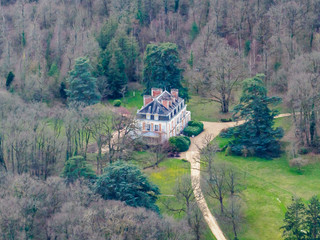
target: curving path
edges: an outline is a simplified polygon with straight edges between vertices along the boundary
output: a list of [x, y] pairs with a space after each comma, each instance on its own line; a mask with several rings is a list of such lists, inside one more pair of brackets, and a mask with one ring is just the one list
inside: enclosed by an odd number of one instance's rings
[[[198, 147], [204, 147], [204, 141], [206, 136], [210, 135], [212, 139], [219, 135], [220, 131], [224, 129], [238, 125], [243, 123], [243, 120], [238, 122], [230, 122], [226, 123], [214, 122], [204, 122], [204, 131], [197, 136], [191, 139], [191, 143], [190, 147], [188, 151], [181, 154], [181, 158], [183, 158], [189, 161], [191, 166], [191, 177], [192, 185], [195, 197], [198, 205], [211, 231], [217, 240], [227, 240], [223, 233], [216, 220], [209, 209], [201, 189], [200, 182], [200, 156]], [[289, 116], [292, 114], [280, 114], [276, 118]]]

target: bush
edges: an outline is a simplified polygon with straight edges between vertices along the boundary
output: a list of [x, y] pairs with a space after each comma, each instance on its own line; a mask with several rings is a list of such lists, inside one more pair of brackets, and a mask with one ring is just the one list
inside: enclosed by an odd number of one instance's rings
[[297, 169], [299, 173], [302, 173], [302, 167], [306, 166], [308, 164], [308, 160], [306, 159], [304, 159], [300, 157], [296, 158], [294, 158], [289, 161], [290, 168], [291, 167], [292, 167]]
[[121, 100], [118, 99], [113, 101], [113, 106], [118, 107], [120, 107], [122, 103]]
[[309, 153], [309, 149], [303, 147], [299, 149], [298, 153], [304, 155]]
[[189, 136], [189, 137], [191, 136], [195, 136], [199, 135], [203, 130], [203, 126], [204, 127], [202, 122], [196, 121], [190, 121], [189, 120], [188, 125], [183, 131], [184, 135]]
[[184, 130], [184, 132], [183, 130], [184, 135], [191, 137], [192, 136], [196, 136], [200, 134], [202, 132], [200, 128], [195, 126], [187, 126]]
[[192, 121], [194, 120], [188, 122], [188, 126], [196, 126], [200, 128], [202, 132], [204, 128], [204, 127], [203, 123], [199, 121]]
[[176, 151], [181, 152], [187, 151], [188, 150], [191, 143], [191, 141], [189, 137], [183, 136], [175, 136], [170, 138], [169, 141], [170, 146]]
[[15, 75], [10, 71], [7, 77], [6, 81], [6, 85], [7, 91], [9, 89], [15, 77]]
[[222, 122], [232, 122], [232, 119], [230, 118], [223, 118], [219, 120]]

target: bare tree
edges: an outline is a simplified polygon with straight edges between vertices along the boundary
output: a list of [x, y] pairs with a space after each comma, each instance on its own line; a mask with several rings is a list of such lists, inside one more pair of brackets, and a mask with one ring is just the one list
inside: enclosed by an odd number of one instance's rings
[[212, 169], [213, 172], [212, 177], [212, 181], [207, 178], [205, 178], [203, 183], [205, 191], [208, 197], [218, 200], [220, 204], [220, 210], [222, 215], [224, 212], [224, 199], [226, 196], [228, 192], [227, 179], [227, 175], [226, 166], [223, 164], [218, 165], [216, 164]]
[[228, 223], [231, 224], [234, 235], [234, 239], [238, 239], [238, 231], [240, 227], [240, 225], [243, 220], [242, 206], [242, 202], [240, 198], [237, 196], [231, 196], [228, 201], [228, 206], [225, 211], [225, 216], [227, 220]]
[[243, 62], [241, 58], [241, 54], [236, 50], [224, 44], [220, 44], [217, 49], [212, 49], [204, 61], [205, 62], [204, 71], [204, 76], [206, 80], [206, 84], [207, 88], [203, 94], [221, 105], [221, 110], [224, 114], [229, 112], [229, 106], [232, 94], [232, 92], [239, 82], [244, 79], [245, 75], [244, 66]]
[[207, 171], [209, 175], [209, 181], [212, 181], [213, 179], [213, 172], [214, 160], [216, 153], [219, 149], [218, 145], [214, 142], [212, 141], [213, 137], [213, 135], [210, 135], [206, 134], [201, 145], [197, 145], [197, 149], [198, 148], [201, 155], [200, 161], [204, 160], [205, 163], [207, 168]]

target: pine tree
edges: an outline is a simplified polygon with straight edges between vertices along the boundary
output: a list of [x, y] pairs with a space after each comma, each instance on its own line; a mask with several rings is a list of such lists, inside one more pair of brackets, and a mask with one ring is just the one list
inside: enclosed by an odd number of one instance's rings
[[88, 105], [95, 104], [99, 102], [101, 97], [97, 90], [96, 78], [92, 77], [91, 71], [92, 67], [91, 66], [88, 58], [84, 57], [79, 57], [81, 58], [76, 59], [74, 68], [69, 74], [69, 78], [66, 80], [69, 84], [69, 88], [67, 91], [68, 99], [69, 103]]
[[15, 77], [15, 76], [12, 72], [11, 70], [8, 74], [6, 81], [6, 88], [9, 89]]
[[118, 161], [111, 164], [106, 168], [104, 170], [104, 174], [101, 175], [96, 182], [95, 189], [96, 193], [100, 194], [103, 199], [107, 199], [124, 201], [127, 205], [137, 207], [144, 207], [155, 211], [159, 210], [156, 204], [157, 196], [160, 194], [159, 189], [157, 186], [148, 181], [147, 177], [141, 172], [139, 168], [134, 165], [126, 163], [122, 161]]
[[190, 30], [190, 37], [192, 41], [194, 41], [196, 37], [197, 37], [199, 33], [199, 29], [196, 23], [197, 22], [193, 22], [193, 23]]
[[169, 90], [173, 88], [179, 89], [180, 91], [179, 95], [187, 99], [188, 95], [187, 90], [183, 88], [181, 82], [183, 78], [181, 72], [182, 71], [178, 66], [180, 60], [177, 45], [172, 43], [163, 43], [158, 45], [154, 44], [149, 44], [146, 49], [144, 59], [144, 64], [143, 77], [146, 88], [145, 92], [150, 92], [151, 87], [156, 87]]
[[116, 48], [113, 52], [111, 56], [106, 74], [108, 83], [108, 88], [109, 96], [114, 99], [114, 98], [118, 98], [123, 97], [122, 94], [123, 93], [127, 83], [127, 77], [125, 71], [124, 57], [123, 56], [120, 49]]
[[286, 223], [280, 228], [283, 229], [283, 235], [285, 240], [302, 240], [306, 239], [306, 235], [305, 214], [305, 207], [301, 199], [300, 198], [296, 199], [292, 198], [292, 204], [288, 207], [287, 212], [286, 211], [284, 222]]
[[320, 239], [320, 202], [317, 196], [313, 196], [310, 200], [310, 202], [306, 210], [306, 223], [308, 230], [308, 235], [309, 239]]
[[283, 131], [282, 128], [273, 129], [274, 121], [274, 117], [279, 113], [274, 110], [270, 110], [268, 106], [271, 104], [275, 105], [281, 102], [281, 98], [275, 97], [268, 97], [266, 88], [264, 87], [262, 79], [265, 75], [256, 75], [255, 77], [247, 79], [244, 82], [242, 95], [240, 99], [240, 104], [235, 107], [235, 116], [238, 116], [246, 122], [239, 126], [235, 132], [235, 140], [230, 144], [233, 152], [240, 155], [244, 149], [248, 149], [253, 154], [260, 157], [275, 157], [279, 155], [280, 151], [280, 145], [278, 141], [283, 135]]
[[81, 156], [74, 156], [66, 161], [62, 173], [62, 177], [66, 178], [67, 183], [72, 183], [81, 178], [87, 179], [91, 179], [92, 180], [96, 178], [95, 171], [94, 173], [92, 165], [87, 163], [85, 159]]

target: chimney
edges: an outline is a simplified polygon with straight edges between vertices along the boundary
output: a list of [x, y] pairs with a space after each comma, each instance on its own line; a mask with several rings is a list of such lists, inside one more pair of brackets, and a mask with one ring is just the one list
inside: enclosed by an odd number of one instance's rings
[[166, 99], [168, 100], [163, 100], [162, 99], [161, 104], [167, 108], [168, 110], [172, 105], [172, 100], [170, 100]]
[[151, 90], [151, 94], [153, 98], [156, 98], [158, 96], [162, 93], [162, 89], [158, 88], [152, 88]]
[[177, 100], [179, 96], [179, 90], [177, 89], [171, 89], [171, 95]]
[[162, 100], [162, 105], [168, 109], [169, 109], [170, 103], [170, 101], [168, 100]]
[[152, 98], [150, 95], [144, 95], [143, 98], [143, 103], [144, 105], [142, 106], [145, 106], [154, 100]]

